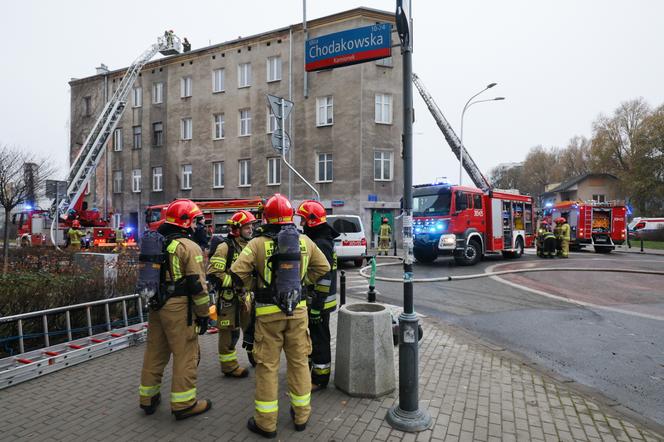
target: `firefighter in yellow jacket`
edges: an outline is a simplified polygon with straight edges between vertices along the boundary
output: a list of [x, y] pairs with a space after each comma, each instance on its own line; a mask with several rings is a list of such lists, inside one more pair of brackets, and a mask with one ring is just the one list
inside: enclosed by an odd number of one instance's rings
[[214, 253], [210, 259], [207, 272], [209, 281], [214, 284], [218, 294], [219, 316], [218, 322], [219, 328], [218, 355], [222, 373], [227, 376], [241, 378], [248, 377], [249, 369], [240, 366], [237, 360], [236, 344], [239, 338], [240, 328], [245, 332], [251, 319], [252, 300], [250, 292], [243, 293], [239, 297], [233, 287], [231, 276], [227, 271], [251, 238], [253, 233], [253, 225], [257, 220], [251, 212], [244, 210], [239, 210], [228, 221], [231, 227], [228, 237], [216, 247]]
[[382, 222], [380, 226], [379, 233], [378, 251], [378, 255], [384, 252], [387, 257], [390, 245], [391, 235], [391, 228], [389, 222], [387, 218], [382, 218]]
[[80, 228], [80, 223], [78, 220], [74, 220], [71, 227], [68, 232], [69, 243], [73, 248], [77, 249], [81, 249], [81, 238], [86, 235]]
[[253, 280], [252, 273], [256, 273], [255, 306], [256, 322], [255, 327], [254, 356], [257, 364], [256, 371], [255, 412], [247, 424], [249, 430], [266, 438], [276, 438], [278, 407], [278, 377], [281, 350], [284, 350], [288, 365], [287, 375], [292, 417], [297, 431], [304, 431], [311, 412], [311, 378], [307, 359], [312, 349], [308, 328], [306, 300], [302, 292], [302, 285], [313, 283], [331, 270], [328, 261], [312, 240], [298, 233], [293, 221], [293, 209], [288, 199], [276, 193], [265, 204], [263, 218], [266, 224], [260, 227], [256, 238], [251, 240], [231, 267], [231, 272], [236, 282], [248, 286]]
[[207, 329], [209, 309], [209, 298], [206, 287], [202, 252], [199, 246], [190, 239], [195, 218], [203, 215], [201, 211], [192, 201], [180, 199], [171, 203], [166, 210], [165, 221], [157, 230], [165, 238], [166, 252], [166, 261], [162, 266], [160, 281], [163, 288], [158, 296], [151, 297], [148, 334], [139, 390], [140, 406], [148, 416], [154, 413], [160, 401], [160, 388], [164, 369], [173, 354], [173, 369], [170, 399], [172, 414], [179, 420], [207, 412], [211, 407], [211, 400], [197, 400], [196, 382], [197, 378], [197, 367], [200, 357], [198, 334], [204, 334]]
[[556, 219], [557, 228], [556, 226], [557, 231], [556, 236], [559, 246], [557, 254], [557, 257], [568, 258], [569, 254], [569, 243], [571, 239], [571, 230], [570, 226], [567, 221], [564, 217], [560, 217]]

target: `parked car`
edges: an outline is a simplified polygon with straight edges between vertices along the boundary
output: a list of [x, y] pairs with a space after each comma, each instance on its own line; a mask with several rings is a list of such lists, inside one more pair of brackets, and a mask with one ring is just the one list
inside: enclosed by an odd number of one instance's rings
[[647, 218], [637, 217], [630, 222], [628, 226], [629, 235], [630, 239], [660, 241], [664, 241], [664, 217], [656, 218]]
[[338, 262], [353, 261], [356, 267], [362, 266], [367, 254], [367, 241], [364, 228], [360, 217], [356, 215], [327, 215], [327, 222], [341, 235], [335, 241], [335, 251], [337, 256]]

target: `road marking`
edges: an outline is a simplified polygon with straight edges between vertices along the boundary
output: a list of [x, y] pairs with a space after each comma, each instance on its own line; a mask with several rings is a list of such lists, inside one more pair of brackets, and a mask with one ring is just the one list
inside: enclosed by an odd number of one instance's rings
[[[504, 279], [499, 276], [491, 276], [490, 278], [495, 280], [500, 283], [535, 294], [545, 297], [580, 306], [596, 308], [597, 309], [630, 315], [653, 320], [664, 321], [664, 317], [656, 316], [608, 306], [604, 306], [564, 297], [520, 285]], [[496, 267], [507, 264], [495, 264], [485, 269], [485, 273], [492, 273]]]
[[347, 286], [347, 289], [367, 288], [367, 290], [369, 286], [366, 283], [362, 285]]

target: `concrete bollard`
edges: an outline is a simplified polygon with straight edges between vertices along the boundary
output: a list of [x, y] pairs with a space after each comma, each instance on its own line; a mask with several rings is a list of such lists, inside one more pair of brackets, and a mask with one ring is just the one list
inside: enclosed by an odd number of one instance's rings
[[359, 303], [346, 305], [340, 308], [338, 317], [337, 336], [334, 382], [337, 388], [351, 396], [360, 397], [375, 398], [393, 392], [396, 387], [396, 382], [394, 362], [394, 351], [392, 339], [391, 315], [384, 305], [373, 303]]
[[114, 293], [117, 282], [118, 272], [118, 254], [82, 252], [74, 253], [74, 264], [83, 272], [89, 272], [103, 277], [105, 291], [104, 296], [106, 298], [114, 296]]

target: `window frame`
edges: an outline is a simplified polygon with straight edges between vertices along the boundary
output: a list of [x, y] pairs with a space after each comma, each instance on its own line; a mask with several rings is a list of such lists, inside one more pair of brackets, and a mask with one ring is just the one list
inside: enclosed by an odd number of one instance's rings
[[[389, 125], [393, 124], [393, 97], [391, 94], [381, 93], [375, 93], [375, 123], [378, 124]], [[385, 105], [388, 109], [388, 117], [389, 118], [385, 119]], [[381, 119], [379, 119], [379, 114], [378, 110], [380, 107], [380, 115]], [[382, 98], [379, 103], [379, 97]], [[387, 97], [387, 103], [385, 100]]]
[[[279, 121], [276, 116], [277, 115], [274, 115], [270, 106], [268, 106], [267, 111], [267, 134], [271, 134], [275, 132], [275, 131], [279, 129]], [[274, 128], [272, 128], [272, 124], [274, 121]]]
[[[152, 167], [152, 191], [155, 192], [162, 192], [163, 190], [163, 166], [154, 166], [156, 167]], [[157, 175], [157, 169], [159, 169], [159, 173]], [[156, 186], [156, 181], [160, 185]]]
[[[267, 175], [266, 186], [279, 186], [281, 183], [281, 157], [268, 157], [267, 160]], [[276, 178], [276, 181], [272, 180], [271, 179], [271, 174], [273, 171], [276, 176], [272, 178]]]
[[[332, 126], [334, 123], [334, 99], [333, 95], [329, 95], [325, 96], [316, 98], [316, 126], [321, 127]], [[321, 122], [323, 114], [324, 109], [325, 122]], [[322, 101], [325, 100], [324, 104], [320, 104], [324, 102]]]
[[[181, 167], [181, 190], [192, 190], [192, 183], [193, 169], [192, 164], [183, 164]], [[188, 186], [185, 188], [185, 181]], [[187, 169], [188, 166], [188, 171]]]
[[[181, 136], [180, 140], [183, 141], [190, 141], [193, 137], [193, 122], [191, 117], [187, 117], [185, 118], [181, 118]], [[187, 127], [189, 130], [189, 136], [187, 139], [186, 134], [187, 136], [186, 131]]]
[[[225, 172], [225, 166], [224, 161], [217, 161], [212, 163], [213, 169], [213, 182], [212, 189], [220, 189], [224, 188]], [[218, 164], [220, 167], [220, 171], [221, 171], [220, 175], [219, 180], [217, 180], [218, 176], [217, 169]]]
[[[250, 87], [252, 82], [252, 70], [250, 61], [245, 63], [238, 64], [238, 89]], [[241, 81], [244, 79], [244, 83]]]
[[[374, 168], [373, 166], [374, 173], [374, 181], [378, 181], [385, 182], [393, 181], [394, 177], [394, 151], [386, 150], [374, 149]], [[385, 172], [385, 168], [384, 164], [386, 160], [384, 156], [386, 154], [388, 155], [389, 163], [389, 178], [384, 178], [383, 173]], [[376, 177], [376, 161], [380, 161], [381, 165], [380, 169], [381, 173], [380, 177]], [[381, 153], [381, 158], [377, 160], [376, 155]]]
[[[153, 122], [152, 125], [152, 143], [153, 147], [162, 147], [164, 142], [164, 131], [163, 122], [159, 121], [160, 122]], [[156, 128], [157, 124], [161, 126], [161, 130], [157, 132]]]
[[132, 108], [138, 108], [142, 107], [143, 98], [142, 87], [143, 86], [137, 86], [132, 88]]
[[[212, 93], [218, 93], [225, 92], [225, 68], [218, 68], [212, 70]], [[217, 90], [217, 72], [220, 72], [220, 82], [221, 88]]]
[[142, 148], [142, 125], [135, 125], [137, 126], [132, 126], [132, 148], [133, 150], [137, 150]]
[[118, 127], [120, 128], [115, 128], [113, 134], [113, 151], [115, 152], [119, 152], [123, 150], [123, 136], [122, 127]]
[[122, 194], [123, 172], [122, 170], [114, 170], [113, 173], [113, 184], [112, 186], [113, 194]]
[[192, 97], [193, 93], [193, 82], [192, 77], [193, 76], [190, 75], [181, 77], [180, 82], [180, 98], [188, 98]]
[[[330, 183], [334, 181], [334, 173], [333, 171], [334, 157], [333, 153], [327, 152], [318, 152], [316, 155], [316, 183]], [[320, 175], [320, 170], [321, 163], [325, 164], [324, 168], [325, 172], [324, 180]], [[332, 177], [328, 177], [328, 162], [330, 166], [329, 170]], [[321, 156], [325, 156], [325, 158], [321, 161]]]
[[[275, 56], [271, 56], [266, 59], [266, 80], [268, 83], [280, 81], [282, 80], [282, 69], [283, 65], [282, 60], [280, 54]], [[270, 77], [271, 71], [274, 75], [273, 79]], [[272, 61], [277, 61], [273, 64]]]
[[155, 104], [162, 104], [163, 102], [163, 89], [164, 83], [162, 82], [155, 82], [153, 83], [152, 98], [152, 103]]
[[[251, 109], [249, 108], [238, 109], [239, 123], [239, 137], [244, 137], [252, 135], [252, 124]], [[246, 128], [247, 132], [243, 132], [243, 121], [247, 122], [246, 123]], [[243, 112], [247, 112], [248, 117], [244, 119], [242, 116]]]
[[132, 172], [132, 193], [141, 193], [142, 179], [142, 173], [141, 169], [133, 169]]
[[[238, 159], [238, 187], [251, 187], [251, 159]], [[246, 183], [243, 183], [243, 174], [245, 179]], [[243, 165], [246, 165], [245, 170], [243, 170]]]

